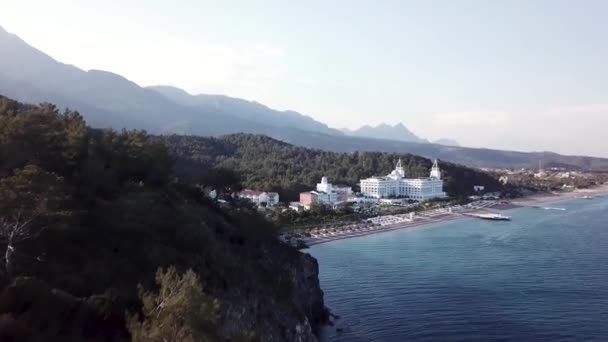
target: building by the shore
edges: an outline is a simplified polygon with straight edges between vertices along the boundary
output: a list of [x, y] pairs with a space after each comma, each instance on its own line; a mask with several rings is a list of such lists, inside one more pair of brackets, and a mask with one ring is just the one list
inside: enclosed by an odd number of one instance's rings
[[271, 207], [277, 205], [279, 202], [279, 194], [275, 192], [265, 192], [247, 189], [245, 189], [238, 193], [240, 198], [246, 198], [248, 199], [258, 206], [262, 206]]
[[308, 209], [314, 204], [331, 204], [336, 202], [337, 198], [337, 193], [329, 193], [317, 191], [309, 191], [307, 192], [300, 193], [300, 204], [304, 207]]
[[439, 198], [446, 198], [447, 196], [443, 189], [443, 181], [441, 178], [441, 172], [436, 159], [432, 168], [429, 177], [425, 178], [406, 178], [404, 169], [400, 159], [395, 168], [389, 175], [381, 177], [373, 177], [361, 180], [361, 192], [365, 197], [380, 198], [407, 198], [418, 201], [422, 201]]
[[300, 193], [300, 205], [308, 209], [314, 204], [331, 205], [336, 205], [348, 201], [349, 197], [353, 194], [352, 187], [338, 186], [333, 185], [329, 182], [327, 177], [322, 177], [321, 182], [317, 183], [316, 190], [304, 192]]
[[322, 177], [321, 182], [317, 184], [316, 189], [317, 192], [322, 192], [330, 195], [330, 203], [334, 204], [348, 201], [348, 199], [353, 193], [352, 188], [345, 186], [337, 186], [330, 183], [329, 182], [327, 177]]

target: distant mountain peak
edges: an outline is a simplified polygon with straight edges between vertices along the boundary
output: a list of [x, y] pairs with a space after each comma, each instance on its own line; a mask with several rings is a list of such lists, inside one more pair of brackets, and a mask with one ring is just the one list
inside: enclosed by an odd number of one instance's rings
[[428, 141], [419, 137], [409, 130], [403, 123], [399, 122], [398, 124], [392, 125], [385, 123], [381, 123], [374, 127], [369, 125], [365, 125], [354, 131], [342, 131], [349, 135], [381, 139], [385, 139], [402, 141], [420, 143], [429, 143]]

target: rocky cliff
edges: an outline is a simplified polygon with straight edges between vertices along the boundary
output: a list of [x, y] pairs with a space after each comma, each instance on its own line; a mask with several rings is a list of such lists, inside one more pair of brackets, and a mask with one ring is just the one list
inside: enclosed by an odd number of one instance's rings
[[[317, 341], [316, 334], [321, 326], [328, 321], [328, 312], [324, 305], [322, 292], [319, 286], [318, 273], [318, 264], [314, 258], [306, 254], [301, 254], [295, 258], [280, 265], [285, 277], [284, 290], [288, 293], [282, 293], [275, 291], [269, 291], [255, 295], [229, 295], [222, 297], [227, 305], [224, 318], [221, 327], [221, 335], [229, 340], [242, 335], [243, 332], [254, 331], [257, 338], [262, 341], [293, 341], [310, 342]], [[273, 263], [277, 261], [267, 260]]]

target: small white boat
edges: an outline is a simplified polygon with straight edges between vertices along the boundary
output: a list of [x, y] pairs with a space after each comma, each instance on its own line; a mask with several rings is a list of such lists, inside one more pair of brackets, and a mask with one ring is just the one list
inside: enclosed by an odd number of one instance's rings
[[478, 214], [464, 214], [467, 216], [473, 217], [486, 220], [503, 221], [510, 221], [511, 217], [500, 214], [492, 213], [482, 213]]

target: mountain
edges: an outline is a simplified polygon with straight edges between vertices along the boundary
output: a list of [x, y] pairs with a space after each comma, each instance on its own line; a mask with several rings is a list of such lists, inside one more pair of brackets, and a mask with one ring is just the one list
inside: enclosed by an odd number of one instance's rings
[[257, 102], [221, 95], [212, 95], [204, 94], [192, 95], [181, 89], [169, 86], [152, 86], [147, 88], [155, 91], [172, 101], [181, 105], [196, 107], [208, 111], [213, 111], [219, 115], [227, 115], [239, 118], [245, 120], [249, 120], [265, 126], [283, 128], [285, 127], [336, 135], [343, 135], [339, 130], [330, 128], [326, 125], [307, 116], [294, 111], [277, 111]]
[[401, 141], [420, 143], [428, 143], [428, 141], [417, 136], [401, 123], [399, 123], [393, 126], [383, 123], [375, 127], [368, 125], [363, 126], [358, 129], [353, 131], [343, 130], [346, 134], [353, 136], [392, 140]]
[[442, 138], [435, 141], [434, 140], [434, 144], [442, 145], [447, 146], [454, 146], [458, 147], [461, 145], [456, 141], [452, 139]]
[[143, 88], [121, 76], [110, 72], [97, 70], [84, 71], [76, 67], [58, 62], [51, 57], [32, 47], [15, 35], [0, 29], [0, 93], [24, 102], [52, 102], [61, 107], [77, 108], [85, 113], [87, 120], [97, 127], [123, 127], [144, 129], [157, 133], [174, 133], [208, 135], [217, 135], [240, 132], [265, 133], [277, 128], [289, 128], [316, 131], [329, 134], [342, 134], [337, 130], [332, 130], [328, 126], [309, 117], [292, 111], [279, 112], [257, 103], [223, 96], [211, 95], [192, 96], [177, 88], [161, 87]]
[[233, 133], [248, 133], [263, 134], [296, 145], [340, 152], [373, 151], [408, 153], [479, 167], [534, 167], [539, 162], [572, 165], [583, 169], [608, 170], [608, 159], [562, 155], [551, 153], [529, 153], [483, 149], [474, 149], [434, 144], [418, 137], [401, 124], [393, 126], [383, 124], [376, 127], [363, 127], [346, 135], [304, 115], [289, 111], [276, 111], [258, 103], [217, 95], [191, 95], [182, 90], [166, 86], [143, 88], [123, 77], [106, 71], [95, 70], [85, 71], [71, 65], [61, 63], [31, 46], [15, 35], [7, 32], [0, 27], [0, 94], [28, 103], [52, 102], [60, 108], [68, 107], [81, 111], [88, 123], [94, 127], [144, 129], [152, 133], [218, 136]]
[[486, 168], [536, 168], [540, 159], [546, 165], [558, 164], [568, 168], [595, 171], [608, 171], [608, 158], [602, 158], [586, 156], [570, 156], [549, 152], [529, 152], [509, 151], [480, 148], [472, 148], [423, 143], [419, 143], [348, 136], [344, 137], [339, 137], [323, 134], [292, 130], [277, 132], [269, 136], [295, 145], [335, 152], [345, 152], [352, 153], [366, 151], [397, 153], [408, 153], [432, 159], [437, 158], [441, 160], [453, 162], [473, 167]]

